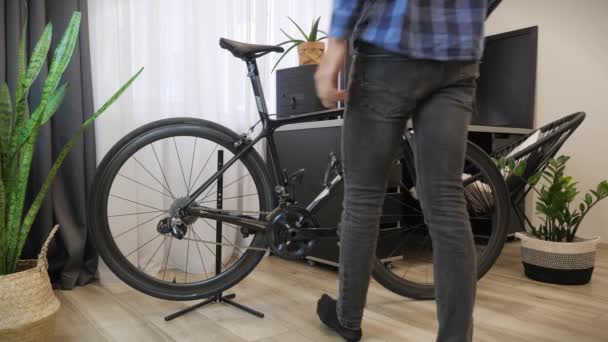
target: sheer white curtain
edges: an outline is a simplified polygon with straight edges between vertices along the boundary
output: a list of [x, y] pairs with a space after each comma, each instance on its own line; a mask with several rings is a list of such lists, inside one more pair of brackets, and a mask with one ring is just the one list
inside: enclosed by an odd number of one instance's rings
[[[218, 39], [224, 37], [245, 42], [264, 44], [276, 44], [285, 40], [278, 28], [297, 34], [296, 30], [288, 20], [287, 15], [307, 29], [314, 17], [321, 16], [321, 29], [328, 29], [331, 1], [325, 0], [226, 0], [222, 1], [202, 0], [89, 0], [89, 24], [94, 96], [95, 106], [99, 107], [118, 87], [142, 66], [145, 70], [129, 91], [106, 113], [96, 123], [97, 153], [99, 161], [119, 139], [141, 125], [163, 118], [182, 116], [195, 117], [217, 122], [240, 133], [257, 121], [258, 117], [244, 63], [218, 47]], [[258, 61], [269, 108], [272, 113], [275, 107], [275, 76], [269, 72], [280, 54], [269, 54]], [[120, 189], [123, 195], [139, 198], [147, 194], [126, 185]], [[298, 54], [294, 51], [283, 60], [280, 67], [296, 66]], [[137, 242], [148, 238], [143, 230], [123, 243], [137, 246]], [[125, 172], [136, 179], [144, 177], [141, 173], [126, 166]], [[100, 271], [103, 282], [113, 281], [103, 265]], [[162, 153], [166, 146], [159, 149], [160, 158], [170, 158], [170, 153]], [[134, 258], [147, 259], [149, 255], [141, 256], [139, 251]], [[141, 219], [132, 217], [129, 223], [138, 223]], [[164, 257], [161, 252], [155, 259]]]

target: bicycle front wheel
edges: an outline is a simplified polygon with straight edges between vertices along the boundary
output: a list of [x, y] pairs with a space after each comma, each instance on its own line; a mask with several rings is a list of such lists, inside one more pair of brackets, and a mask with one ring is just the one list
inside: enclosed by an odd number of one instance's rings
[[[160, 229], [159, 222], [171, 216], [172, 212], [184, 205], [187, 197], [217, 171], [220, 161], [227, 162], [237, 153], [234, 142], [240, 137], [229, 129], [207, 121], [189, 118], [172, 118], [151, 123], [132, 132], [117, 143], [106, 155], [98, 168], [89, 200], [88, 215], [90, 230], [102, 259], [119, 278], [135, 289], [155, 297], [172, 300], [190, 300], [205, 298], [234, 286], [253, 270], [265, 253], [266, 245], [263, 231], [243, 237], [239, 227], [224, 222], [219, 234], [217, 221], [194, 217], [184, 220], [183, 238], [178, 238]], [[222, 197], [218, 198], [218, 189], [216, 181], [195, 200], [198, 206], [246, 213], [255, 217], [273, 209], [273, 193], [264, 163], [256, 151], [252, 149], [243, 155], [222, 174]]]
[[[411, 149], [407, 143], [404, 146], [404, 154], [401, 160], [404, 172], [399, 184], [390, 188], [385, 201], [385, 209], [382, 216], [377, 254], [373, 274], [374, 278], [383, 286], [397, 294], [416, 299], [434, 299], [433, 248], [429, 232], [424, 220], [424, 216], [415, 191], [415, 174]], [[476, 145], [469, 142], [465, 159], [465, 166], [462, 173], [463, 187], [477, 254], [477, 273], [479, 278], [483, 277], [495, 262], [501, 252], [506, 239], [510, 212], [510, 205], [507, 188], [500, 172], [490, 157]]]

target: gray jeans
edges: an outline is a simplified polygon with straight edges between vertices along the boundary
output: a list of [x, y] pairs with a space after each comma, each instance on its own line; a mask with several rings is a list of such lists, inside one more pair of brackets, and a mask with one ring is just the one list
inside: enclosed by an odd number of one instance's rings
[[359, 50], [353, 63], [347, 108], [344, 117], [342, 149], [345, 175], [345, 192], [340, 230], [340, 287], [338, 305], [338, 316], [343, 327], [360, 328], [377, 243], [379, 222], [390, 168], [408, 119], [412, 117], [416, 142], [414, 150], [417, 179], [417, 189], [433, 245], [434, 276], [439, 326], [438, 341], [470, 341], [472, 337], [472, 317], [476, 288], [476, 258], [473, 238], [463, 192], [461, 176], [463, 168], [468, 125], [470, 120], [478, 70], [478, 62], [443, 62], [409, 59], [365, 44]]

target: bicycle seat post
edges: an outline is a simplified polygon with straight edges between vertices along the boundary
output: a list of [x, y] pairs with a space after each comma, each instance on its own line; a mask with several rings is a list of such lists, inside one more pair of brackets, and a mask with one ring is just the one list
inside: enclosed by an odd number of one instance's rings
[[257, 65], [255, 58], [249, 58], [245, 59], [247, 66], [248, 73], [247, 75], [251, 80], [251, 82], [255, 98], [257, 108], [264, 128], [268, 127], [267, 126], [268, 116], [268, 112], [265, 99], [261, 82]]

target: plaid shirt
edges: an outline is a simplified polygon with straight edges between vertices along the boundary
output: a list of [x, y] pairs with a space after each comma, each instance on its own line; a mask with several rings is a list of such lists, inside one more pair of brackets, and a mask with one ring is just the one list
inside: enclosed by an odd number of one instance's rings
[[412, 58], [446, 61], [451, 60], [480, 60], [483, 50], [483, 28], [486, 17], [500, 1], [494, 0], [334, 0], [334, 5], [330, 33], [331, 37], [347, 39], [351, 37]]

